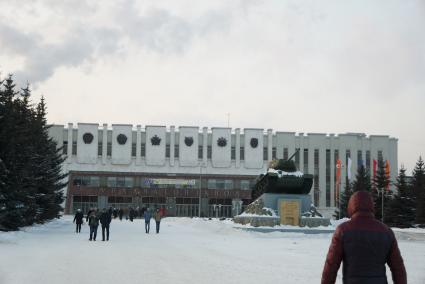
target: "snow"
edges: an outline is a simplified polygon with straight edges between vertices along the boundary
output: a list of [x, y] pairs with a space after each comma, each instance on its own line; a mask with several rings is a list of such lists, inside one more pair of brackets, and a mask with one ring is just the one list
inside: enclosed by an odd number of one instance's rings
[[244, 212], [237, 216], [244, 217], [261, 217], [261, 218], [265, 217], [265, 218], [269, 217], [274, 218], [278, 217], [278, 216], [275, 211], [271, 208], [265, 207], [262, 208], [271, 214], [272, 215], [261, 215], [249, 213]]
[[277, 170], [270, 168], [269, 168], [267, 172], [269, 173], [273, 173], [277, 174], [279, 178], [280, 178], [287, 175], [300, 177], [303, 176], [303, 173], [299, 171], [293, 172], [286, 172], [281, 170]]
[[[207, 220], [195, 218], [166, 218], [162, 221], [160, 234], [153, 234], [155, 224], [151, 221], [151, 234], [144, 234], [144, 223], [138, 219], [134, 222], [113, 220], [111, 226], [111, 241], [102, 243], [99, 228], [97, 242], [88, 242], [88, 226], [84, 224], [80, 235], [75, 233], [71, 215], [47, 224], [31, 227], [19, 232], [0, 232], [0, 284], [41, 283], [45, 284], [54, 283], [199, 283], [319, 283], [326, 254], [333, 234], [312, 234], [277, 232], [263, 233], [238, 229], [232, 221]], [[397, 236], [407, 269], [409, 283], [425, 283], [425, 271], [422, 266], [425, 255], [425, 230], [406, 231], [397, 229]], [[342, 283], [340, 270], [337, 283]], [[391, 283], [390, 273], [387, 268], [387, 274]]]

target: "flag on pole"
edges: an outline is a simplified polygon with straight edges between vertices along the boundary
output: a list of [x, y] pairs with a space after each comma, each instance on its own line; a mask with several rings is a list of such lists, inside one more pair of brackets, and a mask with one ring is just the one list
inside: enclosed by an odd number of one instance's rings
[[[386, 164], [385, 171], [387, 179], [390, 180], [390, 164], [388, 160], [386, 160]], [[389, 190], [389, 182], [388, 185], [386, 187], [387, 190]]]
[[340, 185], [341, 171], [341, 160], [338, 159], [336, 163], [336, 184], [335, 189], [336, 187], [335, 194], [335, 200], [337, 200], [337, 204], [339, 205], [339, 196], [340, 188], [339, 190]]
[[374, 159], [373, 162], [373, 178], [377, 177], [376, 176], [377, 170], [377, 160]]
[[347, 176], [349, 181], [351, 182], [352, 178], [351, 171], [352, 162], [351, 158], [348, 158], [347, 165]]

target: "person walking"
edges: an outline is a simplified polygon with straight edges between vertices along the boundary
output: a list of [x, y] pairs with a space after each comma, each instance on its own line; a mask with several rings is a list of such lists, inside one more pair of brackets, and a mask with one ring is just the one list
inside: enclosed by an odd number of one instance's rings
[[97, 214], [97, 210], [93, 210], [90, 214], [89, 218], [88, 219], [88, 223], [90, 227], [90, 236], [89, 240], [92, 241], [96, 241], [97, 232], [99, 223], [99, 218]]
[[145, 230], [147, 234], [149, 234], [150, 226], [151, 214], [149, 209], [148, 209], [144, 212], [145, 226]]
[[124, 214], [123, 209], [120, 208], [118, 212], [119, 218], [121, 222], [122, 220], [123, 214], [123, 212]]
[[109, 231], [111, 220], [111, 214], [104, 208], [101, 214], [99, 219], [101, 224], [102, 230], [102, 241], [105, 241], [105, 229], [106, 231], [106, 241], [109, 241]]
[[134, 210], [131, 206], [129, 209], [129, 219], [132, 223], [133, 221], [134, 217], [135, 213], [134, 215]]
[[88, 224], [89, 217], [94, 210], [93, 208], [89, 208], [89, 209], [86, 216], [86, 221]]
[[154, 214], [154, 216], [153, 216], [156, 223], [156, 232], [158, 235], [160, 228], [160, 222], [162, 217], [159, 207]]
[[74, 218], [73, 223], [76, 223], [76, 233], [80, 233], [81, 231], [81, 226], [83, 222], [83, 219], [84, 217], [82, 212], [81, 209], [77, 209], [77, 211]]
[[387, 283], [385, 264], [388, 264], [391, 271], [394, 284], [406, 284], [407, 280], [405, 266], [398, 247], [397, 241], [392, 230], [382, 223], [374, 218], [374, 205], [372, 197], [370, 193], [366, 191], [357, 191], [351, 197], [348, 204], [348, 214], [351, 218], [351, 220], [341, 224], [337, 227], [332, 239], [323, 270], [321, 284], [334, 284], [337, 276], [341, 261], [343, 264], [343, 284], [350, 284], [359, 283], [366, 284], [381, 284]]

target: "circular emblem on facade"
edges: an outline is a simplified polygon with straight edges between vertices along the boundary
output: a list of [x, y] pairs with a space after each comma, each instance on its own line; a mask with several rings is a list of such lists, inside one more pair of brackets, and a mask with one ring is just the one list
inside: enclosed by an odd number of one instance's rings
[[227, 141], [226, 138], [222, 137], [220, 137], [219, 139], [218, 137], [217, 144], [219, 147], [225, 147], [227, 145]]
[[127, 136], [123, 134], [119, 134], [117, 137], [117, 142], [121, 145], [122, 145], [126, 144], [127, 138]]
[[252, 148], [256, 148], [258, 145], [258, 139], [256, 138], [251, 138], [250, 143], [250, 144]]
[[194, 137], [185, 137], [184, 141], [187, 146], [190, 147], [192, 146], [194, 141], [193, 138]]
[[94, 138], [92, 134], [90, 133], [85, 133], [83, 136], [83, 140], [85, 144], [91, 144]]
[[155, 146], [156, 146], [160, 145], [161, 141], [161, 137], [160, 139], [157, 135], [154, 135], [151, 139], [151, 144]]

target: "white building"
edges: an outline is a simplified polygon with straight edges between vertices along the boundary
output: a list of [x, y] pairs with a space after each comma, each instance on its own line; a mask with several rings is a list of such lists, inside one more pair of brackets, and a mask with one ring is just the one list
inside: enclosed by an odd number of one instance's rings
[[314, 175], [314, 183], [311, 192], [315, 205], [323, 212], [330, 214], [334, 211], [336, 203], [335, 189], [336, 161], [340, 158], [342, 165], [341, 175], [342, 189], [349, 171], [347, 168], [348, 158], [352, 159], [351, 176], [354, 180], [358, 165], [364, 163], [372, 175], [372, 161], [381, 158], [389, 161], [391, 180], [395, 180], [397, 173], [397, 139], [388, 136], [374, 135], [367, 136], [361, 133], [332, 134], [314, 133], [275, 132], [271, 129], [235, 128], [214, 127], [210, 129], [193, 126], [150, 126], [114, 124], [109, 127], [105, 124], [79, 123], [75, 126], [71, 123], [66, 127], [57, 124], [50, 128], [50, 135], [63, 149], [63, 154], [67, 156], [64, 170], [70, 173], [66, 204], [66, 214], [78, 208], [97, 207], [127, 207], [159, 206], [167, 208], [170, 215], [191, 216], [199, 214], [199, 207], [203, 216], [230, 216], [237, 213], [241, 207], [249, 202], [251, 190], [256, 177], [267, 170], [267, 166], [272, 159], [289, 158], [298, 148], [300, 153], [295, 156], [295, 162], [300, 171]]

